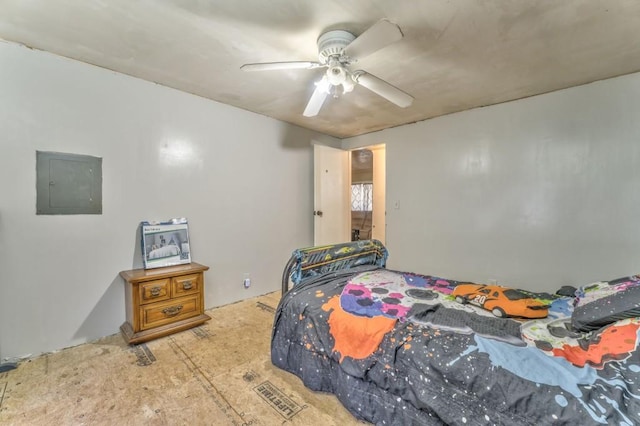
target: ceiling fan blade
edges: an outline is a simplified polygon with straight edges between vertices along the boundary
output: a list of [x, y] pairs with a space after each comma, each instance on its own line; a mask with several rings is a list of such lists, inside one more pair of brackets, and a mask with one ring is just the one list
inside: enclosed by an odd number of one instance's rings
[[381, 20], [369, 28], [346, 47], [343, 53], [352, 60], [356, 61], [386, 46], [403, 38], [403, 34], [397, 25], [387, 20]]
[[281, 62], [261, 63], [257, 63], [245, 64], [240, 67], [241, 70], [246, 71], [262, 71], [273, 70], [296, 69], [312, 69], [324, 66], [319, 63], [315, 62], [303, 61], [293, 61], [291, 62]]
[[329, 84], [325, 74], [320, 82], [316, 83], [316, 87], [303, 113], [304, 116], [308, 117], [312, 117], [316, 116], [319, 112], [328, 94], [327, 88]]
[[381, 79], [363, 71], [358, 71], [354, 74], [357, 82], [361, 85], [389, 101], [403, 108], [410, 106], [413, 102], [414, 98], [396, 87]]

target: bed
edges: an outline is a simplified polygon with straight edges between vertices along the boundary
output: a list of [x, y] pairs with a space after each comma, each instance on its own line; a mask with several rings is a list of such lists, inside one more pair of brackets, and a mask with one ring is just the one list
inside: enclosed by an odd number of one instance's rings
[[154, 248], [149, 252], [148, 257], [150, 259], [158, 259], [170, 257], [179, 256], [181, 253], [180, 249], [174, 244], [170, 244], [160, 247]]
[[542, 319], [522, 320], [495, 317], [492, 313], [471, 304], [457, 303], [451, 294], [461, 281], [413, 273], [389, 270], [385, 267], [388, 254], [381, 242], [372, 240], [295, 250], [283, 273], [283, 295], [275, 315], [271, 345], [271, 357], [274, 365], [296, 375], [312, 390], [333, 393], [356, 418], [380, 425], [442, 424], [463, 425], [613, 424], [620, 425], [640, 425], [640, 351], [638, 347], [640, 275], [576, 287], [568, 296], [531, 292], [532, 297], [548, 303], [548, 316]]

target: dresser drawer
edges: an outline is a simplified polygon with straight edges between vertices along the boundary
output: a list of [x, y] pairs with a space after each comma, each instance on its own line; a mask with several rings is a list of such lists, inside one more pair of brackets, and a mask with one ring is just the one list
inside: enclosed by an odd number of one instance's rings
[[160, 326], [201, 314], [200, 298], [198, 294], [187, 296], [162, 302], [145, 305], [140, 307], [140, 316], [141, 320], [140, 329], [144, 330]]
[[170, 278], [164, 279], [145, 282], [141, 283], [139, 287], [140, 295], [140, 304], [145, 304], [169, 299], [171, 295], [170, 294]]
[[185, 296], [191, 294], [198, 294], [201, 290], [201, 283], [200, 274], [194, 274], [190, 275], [186, 275], [172, 278], [172, 283], [173, 291], [172, 293], [173, 297], [178, 297]]
[[126, 288], [125, 295], [126, 320], [120, 328], [125, 339], [130, 344], [136, 344], [147, 341], [198, 326], [211, 319], [204, 311], [204, 298], [205, 286], [204, 273], [210, 267], [192, 262], [191, 263], [160, 268], [127, 270], [120, 272], [120, 276], [124, 279]]

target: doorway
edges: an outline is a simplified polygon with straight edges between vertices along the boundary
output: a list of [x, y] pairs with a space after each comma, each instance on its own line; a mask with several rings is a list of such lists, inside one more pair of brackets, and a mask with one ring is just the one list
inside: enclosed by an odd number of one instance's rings
[[384, 245], [386, 232], [385, 211], [386, 174], [385, 163], [385, 144], [362, 148], [351, 151], [351, 182], [350, 186], [351, 204], [350, 220], [352, 241], [374, 239], [380, 240]]
[[[385, 145], [381, 144], [351, 151], [315, 144], [314, 149], [314, 246], [357, 240], [376, 239], [385, 244], [386, 226], [385, 209], [386, 187], [386, 170]], [[353, 191], [361, 191], [359, 196], [368, 198], [360, 200], [360, 206], [352, 196]]]

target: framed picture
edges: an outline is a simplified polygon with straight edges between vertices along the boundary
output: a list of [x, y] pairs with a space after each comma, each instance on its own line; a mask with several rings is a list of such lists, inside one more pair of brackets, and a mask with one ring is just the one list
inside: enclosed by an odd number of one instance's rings
[[190, 243], [187, 220], [184, 218], [179, 218], [164, 222], [141, 222], [142, 250], [144, 268], [148, 269], [183, 264], [191, 263]]

